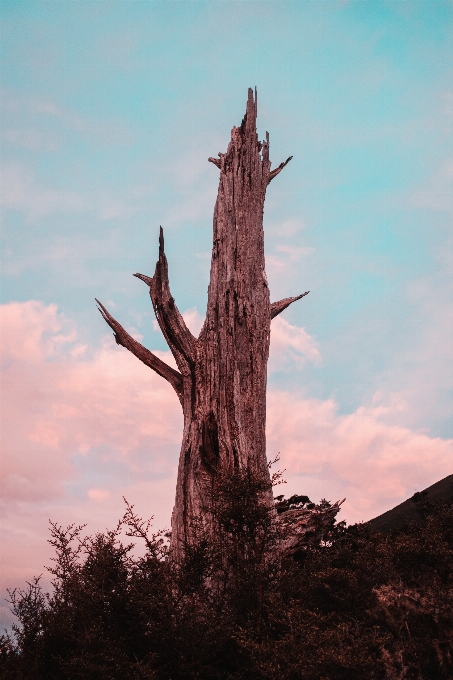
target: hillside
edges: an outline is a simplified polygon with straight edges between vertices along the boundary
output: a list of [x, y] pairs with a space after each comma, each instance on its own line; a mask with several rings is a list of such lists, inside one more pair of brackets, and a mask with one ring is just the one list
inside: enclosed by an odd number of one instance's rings
[[422, 495], [424, 500], [432, 502], [442, 499], [447, 500], [453, 500], [453, 473], [422, 491], [419, 492], [399, 505], [366, 523], [373, 531], [378, 531], [385, 534], [394, 529], [398, 529], [409, 522], [421, 522], [421, 517], [417, 510], [414, 500]]

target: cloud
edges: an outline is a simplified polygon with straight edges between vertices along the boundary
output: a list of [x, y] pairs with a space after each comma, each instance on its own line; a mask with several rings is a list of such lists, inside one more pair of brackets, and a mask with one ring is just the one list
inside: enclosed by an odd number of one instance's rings
[[442, 168], [433, 175], [425, 188], [419, 190], [412, 195], [412, 203], [415, 207], [428, 208], [435, 210], [445, 210], [451, 213], [453, 210], [453, 159], [444, 164]]
[[[453, 379], [453, 345], [451, 340], [453, 331], [453, 283], [451, 261], [453, 246], [450, 214], [453, 208], [453, 162], [441, 166], [418, 190], [407, 195], [404, 200], [412, 207], [423, 208], [422, 219], [429, 227], [430, 235], [434, 242], [430, 267], [426, 268], [420, 263], [419, 271], [405, 284], [404, 293], [406, 308], [409, 312], [394, 328], [393, 352], [381, 374], [376, 377], [376, 384], [387, 396], [396, 391], [407, 404], [406, 413], [398, 415], [399, 421], [410, 427], [416, 426], [428, 428], [442, 435], [451, 433], [451, 419], [453, 415], [452, 385]], [[388, 413], [387, 420], [394, 420], [394, 416]]]
[[417, 422], [423, 426], [451, 428], [451, 419], [453, 415], [452, 385], [453, 381], [453, 345], [452, 341], [453, 323], [453, 282], [451, 274], [451, 266], [452, 238], [439, 248], [437, 267], [435, 271], [411, 282], [407, 287], [407, 295], [409, 302], [417, 310], [416, 321], [411, 325], [412, 337], [403, 344], [403, 351], [396, 352], [386, 374], [401, 385], [400, 391], [409, 405], [408, 414], [408, 422], [413, 424]]
[[3, 130], [3, 137], [8, 143], [17, 148], [23, 148], [32, 151], [42, 151], [47, 152], [56, 151], [59, 147], [59, 142], [57, 135], [46, 132], [33, 127], [25, 127], [11, 126]]
[[389, 509], [409, 496], [444, 477], [452, 473], [453, 439], [443, 440], [397, 425], [389, 425], [384, 421], [387, 414], [405, 406], [395, 401], [387, 406], [381, 405], [361, 406], [354, 413], [343, 415], [338, 413], [338, 406], [333, 399], [325, 400], [307, 399], [292, 393], [274, 390], [268, 395], [267, 434], [268, 457], [280, 452], [282, 465], [287, 471], [285, 475], [290, 483], [289, 490], [314, 496], [314, 500], [319, 500], [320, 493], [332, 501], [346, 497], [342, 515], [350, 523], [369, 519]]
[[[49, 518], [65, 526], [74, 522], [88, 525], [87, 531], [93, 532], [114, 526], [124, 512], [123, 495], [136, 504], [139, 512], [146, 516], [156, 514], [156, 527], [168, 526], [174, 498], [177, 465], [182, 427], [182, 415], [178, 399], [169, 385], [114, 342], [111, 336], [105, 338], [101, 346], [91, 353], [77, 338], [77, 329], [55, 306], [36, 301], [6, 304], [0, 307], [2, 336], [1, 355], [1, 460], [0, 493], [2, 499], [0, 588], [22, 586], [35, 574], [44, 573], [44, 582], [48, 584], [49, 578], [43, 567], [50, 564], [51, 549], [47, 543]], [[1, 612], [5, 625], [12, 621], [7, 607]], [[169, 352], [158, 352], [162, 359], [169, 360]]]
[[[87, 357], [86, 348], [77, 341], [75, 328], [57, 310], [55, 305], [46, 306], [36, 301], [13, 303], [2, 306], [2, 390], [5, 397], [2, 403], [2, 474], [1, 485], [3, 496], [12, 500], [32, 502], [60, 497], [64, 492], [64, 484], [75, 476], [73, 456], [86, 454], [101, 446], [112, 459], [123, 461], [132, 471], [150, 468], [157, 474], [173, 474], [177, 460], [167, 460], [167, 444], [178, 445], [181, 415], [177, 399], [170, 386], [125, 351], [121, 351], [109, 336], [97, 351]], [[143, 463], [140, 456], [147, 451], [153, 451], [150, 463]]]
[[277, 222], [266, 223], [266, 234], [280, 238], [292, 238], [307, 227], [306, 223], [297, 218], [289, 218], [285, 220]]
[[311, 336], [302, 328], [290, 324], [282, 316], [278, 316], [272, 321], [271, 330], [270, 361], [269, 368], [270, 372], [282, 369], [295, 364], [298, 368], [302, 368], [305, 364], [307, 360], [318, 366], [321, 362], [321, 356], [315, 339]]
[[38, 184], [32, 173], [18, 163], [5, 163], [2, 173], [2, 192], [1, 203], [5, 208], [19, 210], [25, 213], [29, 219], [34, 220], [58, 212], [80, 212], [90, 209], [90, 204], [86, 197], [74, 190], [59, 190], [47, 188]]
[[101, 502], [105, 501], [106, 500], [110, 497], [110, 493], [108, 490], [104, 489], [92, 488], [94, 489], [89, 489], [87, 493], [88, 497], [96, 501]]
[[428, 208], [437, 211], [446, 211], [451, 213], [453, 210], [453, 160], [452, 159], [444, 163], [431, 177], [428, 181], [425, 186], [419, 188], [409, 196], [409, 205], [419, 208]]
[[297, 261], [301, 255], [312, 254], [316, 250], [312, 247], [299, 247], [284, 245], [280, 245], [275, 248], [277, 252], [285, 253], [292, 261]]
[[[271, 290], [279, 290], [283, 272], [287, 280], [298, 280], [300, 276], [300, 269], [301, 259], [311, 255], [315, 252], [315, 248], [305, 245], [296, 245], [297, 242], [300, 243], [303, 230], [307, 227], [306, 223], [294, 218], [291, 218], [281, 223], [271, 223], [265, 227], [268, 250], [266, 253], [266, 269], [271, 286]], [[286, 243], [284, 242], [290, 238], [290, 242]]]
[[155, 188], [150, 183], [138, 184], [132, 187], [127, 191], [116, 193], [102, 189], [96, 190], [87, 186], [83, 192], [70, 189], [57, 189], [47, 186], [36, 178], [35, 173], [23, 163], [4, 161], [2, 171], [2, 189], [0, 202], [4, 209], [21, 211], [31, 223], [46, 217], [61, 213], [72, 214], [92, 212], [102, 221], [129, 218], [146, 208]]
[[195, 337], [198, 337], [204, 322], [204, 317], [199, 313], [197, 308], [193, 307], [184, 311], [182, 315], [187, 326], [191, 332]]
[[[9, 303], [0, 307], [2, 335], [2, 441], [1, 493], [4, 500], [2, 573], [5, 585], [18, 586], [49, 563], [50, 550], [46, 542], [48, 518], [63, 524], [88, 522], [90, 532], [114, 525], [123, 512], [122, 495], [128, 498], [142, 515], [156, 514], [155, 527], [168, 526], [174, 496], [179, 449], [183, 424], [180, 405], [171, 387], [108, 337], [92, 352], [79, 341], [75, 325], [54, 306], [35, 301]], [[281, 465], [286, 469], [287, 491], [306, 493], [315, 500], [347, 498], [342, 515], [350, 522], [374, 517], [423, 487], [451, 473], [453, 443], [385, 420], [403, 415], [408, 406], [398, 394], [387, 404], [379, 394], [370, 406], [362, 406], [350, 414], [340, 414], [334, 399], [323, 401], [273, 389], [268, 392], [267, 433], [269, 458], [281, 451]], [[321, 359], [315, 339], [278, 316], [273, 322], [271, 367], [303, 367], [306, 361], [318, 363]], [[185, 318], [195, 333], [201, 321], [196, 309], [186, 310]], [[171, 362], [170, 352], [158, 352], [163, 359]]]
[[110, 146], [127, 145], [133, 142], [135, 138], [131, 128], [123, 123], [120, 119], [113, 119], [98, 121], [80, 115], [69, 108], [62, 107], [53, 100], [23, 94], [4, 88], [1, 93], [4, 113], [3, 138], [14, 147], [46, 152], [60, 150], [64, 135], [73, 132], [86, 139], [97, 148], [104, 148]]

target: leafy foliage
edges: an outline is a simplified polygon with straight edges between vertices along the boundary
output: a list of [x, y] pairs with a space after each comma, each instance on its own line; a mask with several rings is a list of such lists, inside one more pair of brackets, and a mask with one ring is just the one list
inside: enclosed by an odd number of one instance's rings
[[[409, 525], [387, 536], [371, 532], [365, 525], [331, 525], [319, 545], [309, 544], [296, 561], [278, 556], [279, 526], [264, 499], [265, 487], [248, 472], [217, 479], [213, 492], [211, 519], [216, 525], [214, 542], [202, 522], [196, 527], [197, 542], [186, 549], [184, 561], [177, 565], [169, 559], [167, 538], [164, 533], [150, 534], [150, 524], [137, 516], [129, 504], [117, 529], [82, 539], [83, 527], [51, 525], [51, 543], [55, 551], [52, 594], [44, 594], [37, 578], [23, 591], [11, 591], [12, 608], [19, 621], [12, 637], [3, 636], [0, 671], [4, 680], [84, 680], [187, 679], [283, 679], [330, 680], [424, 678], [431, 680], [453, 677], [453, 503], [445, 501], [429, 504], [423, 496], [415, 500], [424, 523]], [[312, 505], [306, 496], [294, 496], [286, 501], [282, 495], [276, 499], [276, 512]], [[133, 557], [131, 544], [124, 544], [120, 538], [123, 527], [129, 536], [145, 541], [145, 556]]]

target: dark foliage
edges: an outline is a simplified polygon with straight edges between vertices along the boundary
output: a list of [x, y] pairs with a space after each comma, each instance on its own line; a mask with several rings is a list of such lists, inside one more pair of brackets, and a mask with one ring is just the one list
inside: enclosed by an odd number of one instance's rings
[[[185, 561], [177, 567], [168, 560], [167, 540], [163, 534], [149, 535], [149, 523], [139, 519], [130, 505], [116, 530], [81, 539], [83, 527], [51, 527], [55, 558], [52, 568], [54, 588], [52, 595], [44, 594], [37, 578], [23, 591], [11, 592], [12, 607], [19, 621], [13, 636], [2, 638], [0, 676], [6, 680], [57, 680], [214, 679], [360, 680], [408, 678], [434, 680], [453, 677], [453, 505], [451, 501], [427, 502], [423, 495], [413, 499], [424, 520], [387, 535], [376, 534], [362, 524], [346, 528], [343, 523], [332, 526], [318, 546], [307, 548], [298, 561], [278, 557], [278, 525], [261, 499], [264, 490], [260, 482], [243, 472], [219, 480], [213, 492], [213, 520], [216, 524], [215, 541], [206, 538], [211, 535], [201, 523], [196, 527], [197, 545], [186, 549]], [[123, 545], [119, 534], [125, 526], [129, 535], [146, 541], [145, 557], [132, 557], [132, 544]], [[277, 511], [310, 506], [307, 496], [294, 496], [286, 501], [282, 495], [276, 500]]]
[[281, 514], [287, 510], [304, 508], [311, 509], [315, 508], [315, 504], [311, 502], [308, 496], [302, 495], [292, 495], [289, 499], [285, 499], [283, 495], [280, 495], [275, 498], [275, 506], [278, 514]]

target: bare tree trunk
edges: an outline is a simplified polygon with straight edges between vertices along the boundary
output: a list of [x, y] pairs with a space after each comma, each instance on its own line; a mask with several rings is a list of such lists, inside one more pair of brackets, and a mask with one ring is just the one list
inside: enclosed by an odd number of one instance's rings
[[[263, 211], [266, 187], [291, 158], [271, 172], [268, 133], [265, 142], [259, 142], [256, 131], [257, 102], [249, 88], [246, 114], [240, 127], [233, 127], [227, 152], [209, 160], [220, 169], [220, 179], [213, 223], [213, 244], [206, 319], [198, 339], [190, 333], [170, 293], [162, 228], [159, 240], [159, 256], [154, 277], [135, 274], [149, 286], [151, 299], [158, 323], [175, 358], [179, 371], [172, 369], [133, 339], [99, 302], [100, 311], [115, 333], [117, 343], [124, 346], [147, 365], [169, 381], [179, 397], [184, 412], [184, 428], [179, 464], [175, 504], [173, 512], [171, 546], [173, 558], [180, 559], [186, 542], [193, 540], [193, 519], [204, 518], [209, 526], [209, 500], [216, 471], [246, 468], [270, 482], [265, 447], [266, 383], [271, 319], [302, 295], [270, 304], [268, 284], [265, 272]], [[270, 483], [268, 502], [272, 502]]]

